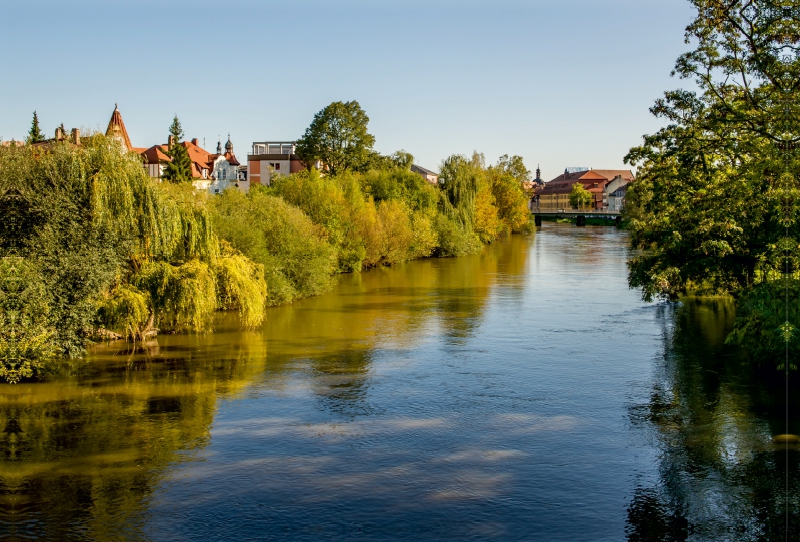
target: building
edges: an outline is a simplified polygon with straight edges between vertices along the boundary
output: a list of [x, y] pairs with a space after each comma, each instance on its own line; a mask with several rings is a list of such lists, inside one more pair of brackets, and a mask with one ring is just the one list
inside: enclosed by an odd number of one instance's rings
[[216, 153], [211, 153], [200, 147], [197, 139], [175, 143], [170, 135], [167, 144], [159, 144], [140, 151], [146, 169], [152, 178], [161, 178], [164, 173], [164, 169], [171, 160], [168, 154], [170, 146], [176, 144], [183, 146], [186, 150], [191, 162], [192, 183], [196, 188], [207, 190], [211, 193], [220, 193], [231, 186], [246, 192], [249, 188], [249, 183], [245, 176], [239, 174], [240, 163], [234, 154], [233, 145], [229, 136], [223, 151], [221, 140], [217, 146]]
[[628, 183], [617, 188], [609, 194], [608, 199], [608, 212], [621, 212], [624, 207], [625, 198], [628, 186]]
[[125, 151], [130, 151], [135, 150], [133, 147], [117, 104], [115, 102], [115, 108], [113, 112], [106, 131], [106, 136], [119, 141]]
[[272, 174], [290, 174], [305, 170], [306, 166], [295, 152], [297, 147], [294, 141], [266, 141], [262, 142], [253, 142], [252, 147], [252, 152], [248, 153], [247, 173], [246, 177], [250, 183], [269, 185]]
[[530, 197], [528, 205], [530, 210], [534, 210], [538, 202], [537, 195], [544, 187], [546, 183], [541, 178], [541, 171], [539, 166], [537, 163], [536, 176], [534, 180], [523, 182], [523, 188]]
[[434, 185], [438, 185], [439, 174], [415, 164], [412, 164], [410, 168], [412, 172], [416, 173], [423, 177], [426, 181]]
[[555, 211], [562, 210], [567, 211], [573, 209], [568, 200], [575, 183], [581, 183], [585, 189], [592, 194], [591, 210], [607, 210], [609, 206], [609, 198], [611, 193], [633, 181], [634, 177], [630, 170], [597, 170], [581, 168], [566, 168], [563, 174], [548, 182], [541, 189], [536, 191], [536, 198], [538, 198], [538, 209], [542, 211]]

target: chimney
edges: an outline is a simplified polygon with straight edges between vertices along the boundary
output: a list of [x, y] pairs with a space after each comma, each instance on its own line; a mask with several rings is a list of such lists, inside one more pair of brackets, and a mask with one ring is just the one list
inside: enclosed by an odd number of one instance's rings
[[80, 145], [80, 132], [78, 128], [73, 128], [71, 132], [71, 137], [72, 143], [76, 145]]
[[191, 141], [192, 144], [196, 146], [198, 146], [198, 140], [197, 138], [193, 138]]
[[57, 127], [55, 131], [55, 139], [56, 141], [60, 141], [64, 139], [64, 134], [61, 128], [62, 127]]
[[168, 138], [168, 147], [172, 147], [175, 142], [174, 140], [174, 136], [170, 135]]

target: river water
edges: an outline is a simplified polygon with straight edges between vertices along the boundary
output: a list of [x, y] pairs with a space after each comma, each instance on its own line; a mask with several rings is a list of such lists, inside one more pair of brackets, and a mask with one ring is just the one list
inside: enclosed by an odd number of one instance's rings
[[[44, 382], [0, 387], [0, 540], [114, 540], [783, 540], [788, 525], [792, 537], [798, 534], [798, 450], [772, 444], [772, 435], [786, 433], [782, 384], [763, 382], [721, 343], [735, 316], [730, 302], [686, 299], [682, 304], [645, 303], [626, 284], [627, 234], [614, 228], [547, 223], [539, 233], [486, 247], [481, 255], [452, 259], [432, 259], [342, 277], [330, 294], [270, 310], [264, 329], [242, 333], [232, 318], [222, 315], [215, 334], [162, 336], [142, 350], [129, 352], [126, 345], [103, 346]], [[796, 420], [788, 431], [800, 433]]]

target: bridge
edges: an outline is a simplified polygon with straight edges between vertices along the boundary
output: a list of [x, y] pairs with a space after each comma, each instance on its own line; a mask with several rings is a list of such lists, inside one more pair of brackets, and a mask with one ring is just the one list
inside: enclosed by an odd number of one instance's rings
[[584, 211], [580, 210], [541, 210], [535, 207], [531, 212], [534, 216], [535, 227], [542, 227], [542, 216], [561, 218], [576, 218], [576, 226], [586, 226], [586, 217], [593, 218], [603, 218], [614, 219], [618, 225], [621, 220], [621, 212], [617, 211], [610, 211], [588, 210]]

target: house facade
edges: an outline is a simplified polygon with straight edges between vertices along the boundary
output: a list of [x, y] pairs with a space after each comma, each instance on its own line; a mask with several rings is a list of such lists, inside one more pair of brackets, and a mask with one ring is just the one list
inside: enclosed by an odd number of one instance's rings
[[619, 187], [609, 194], [608, 201], [608, 212], [620, 212], [624, 209], [625, 198], [628, 186], [627, 184]]
[[211, 153], [200, 147], [196, 137], [190, 141], [175, 142], [170, 135], [167, 144], [159, 144], [140, 151], [146, 169], [149, 175], [154, 178], [159, 178], [163, 176], [165, 167], [172, 160], [168, 155], [169, 147], [175, 144], [183, 146], [186, 150], [191, 162], [192, 185], [199, 189], [206, 190], [213, 194], [220, 193], [231, 186], [246, 192], [249, 188], [249, 183], [244, 175], [239, 174], [240, 163], [234, 154], [233, 145], [229, 137], [223, 150], [221, 140], [217, 146], [216, 153]]
[[252, 143], [252, 149], [247, 158], [247, 173], [246, 177], [250, 183], [269, 185], [273, 175], [287, 175], [304, 170], [306, 166], [295, 152], [297, 147], [294, 141], [265, 141]]
[[610, 204], [610, 194], [634, 180], [633, 173], [629, 170], [595, 170], [591, 169], [571, 170], [567, 168], [565, 172], [547, 183], [541, 189], [536, 191], [536, 198], [538, 198], [538, 209], [542, 211], [567, 211], [572, 210], [569, 198], [575, 184], [580, 183], [592, 195], [591, 210], [609, 210]]

